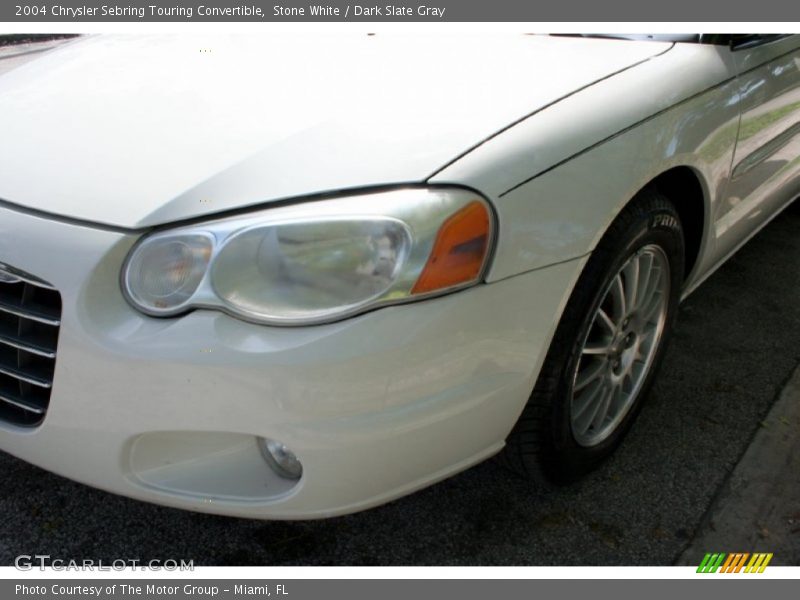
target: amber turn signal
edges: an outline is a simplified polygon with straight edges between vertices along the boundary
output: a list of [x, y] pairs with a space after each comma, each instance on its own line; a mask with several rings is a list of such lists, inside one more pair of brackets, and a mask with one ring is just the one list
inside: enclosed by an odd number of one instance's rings
[[421, 274], [412, 290], [412, 294], [421, 294], [456, 286], [474, 281], [480, 274], [488, 249], [491, 227], [491, 221], [488, 209], [483, 202], [473, 201], [447, 219], [439, 229], [431, 254]]

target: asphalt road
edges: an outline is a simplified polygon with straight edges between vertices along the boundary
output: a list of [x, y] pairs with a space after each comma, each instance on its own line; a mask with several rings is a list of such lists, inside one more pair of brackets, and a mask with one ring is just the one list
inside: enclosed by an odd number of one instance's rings
[[[472, 565], [476, 564], [553, 565], [671, 565], [687, 545], [800, 358], [800, 201], [795, 204], [762, 232], [682, 305], [679, 327], [658, 382], [629, 437], [612, 459], [583, 482], [551, 492], [541, 492], [490, 461], [419, 493], [365, 513], [324, 521], [302, 522], [258, 522], [195, 514], [135, 502], [73, 483], [0, 453], [0, 564], [11, 564], [17, 554], [45, 554], [64, 559], [193, 559], [196, 565]], [[800, 564], [800, 541], [796, 555], [775, 557], [773, 564]]]

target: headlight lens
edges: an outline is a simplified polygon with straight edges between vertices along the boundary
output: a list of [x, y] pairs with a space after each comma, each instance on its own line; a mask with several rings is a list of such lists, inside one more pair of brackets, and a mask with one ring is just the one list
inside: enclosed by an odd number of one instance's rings
[[333, 321], [379, 306], [437, 294], [470, 285], [480, 280], [493, 236], [491, 214], [485, 199], [465, 189], [402, 189], [398, 190], [311, 202], [269, 209], [257, 213], [154, 234], [143, 239], [131, 252], [122, 273], [123, 290], [131, 303], [141, 311], [156, 316], [172, 316], [193, 307], [217, 308], [248, 320], [275, 325], [301, 325]]
[[251, 315], [267, 319], [276, 315], [293, 320], [323, 318], [333, 310], [345, 310], [381, 296], [391, 287], [409, 252], [412, 243], [410, 233], [402, 223], [386, 219], [364, 219], [287, 223], [255, 228], [238, 235], [226, 244], [215, 263], [211, 274], [214, 290], [231, 310], [243, 310]]

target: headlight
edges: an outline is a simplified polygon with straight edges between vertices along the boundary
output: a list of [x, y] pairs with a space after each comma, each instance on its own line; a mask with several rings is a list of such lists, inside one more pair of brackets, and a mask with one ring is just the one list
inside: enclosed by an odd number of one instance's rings
[[216, 308], [255, 322], [279, 325], [302, 325], [333, 321], [380, 306], [438, 294], [477, 283], [483, 273], [493, 236], [492, 218], [487, 201], [469, 190], [432, 188], [397, 190], [295, 204], [148, 235], [133, 248], [123, 269], [122, 284], [126, 297], [138, 309], [153, 316], [172, 316], [197, 307]]

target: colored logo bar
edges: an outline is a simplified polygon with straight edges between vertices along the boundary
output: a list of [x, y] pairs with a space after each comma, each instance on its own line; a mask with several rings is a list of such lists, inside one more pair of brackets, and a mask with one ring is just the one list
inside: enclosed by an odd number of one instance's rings
[[718, 571], [721, 573], [763, 573], [773, 556], [773, 553], [707, 553], [704, 557], [697, 569], [697, 573], [715, 573]]

